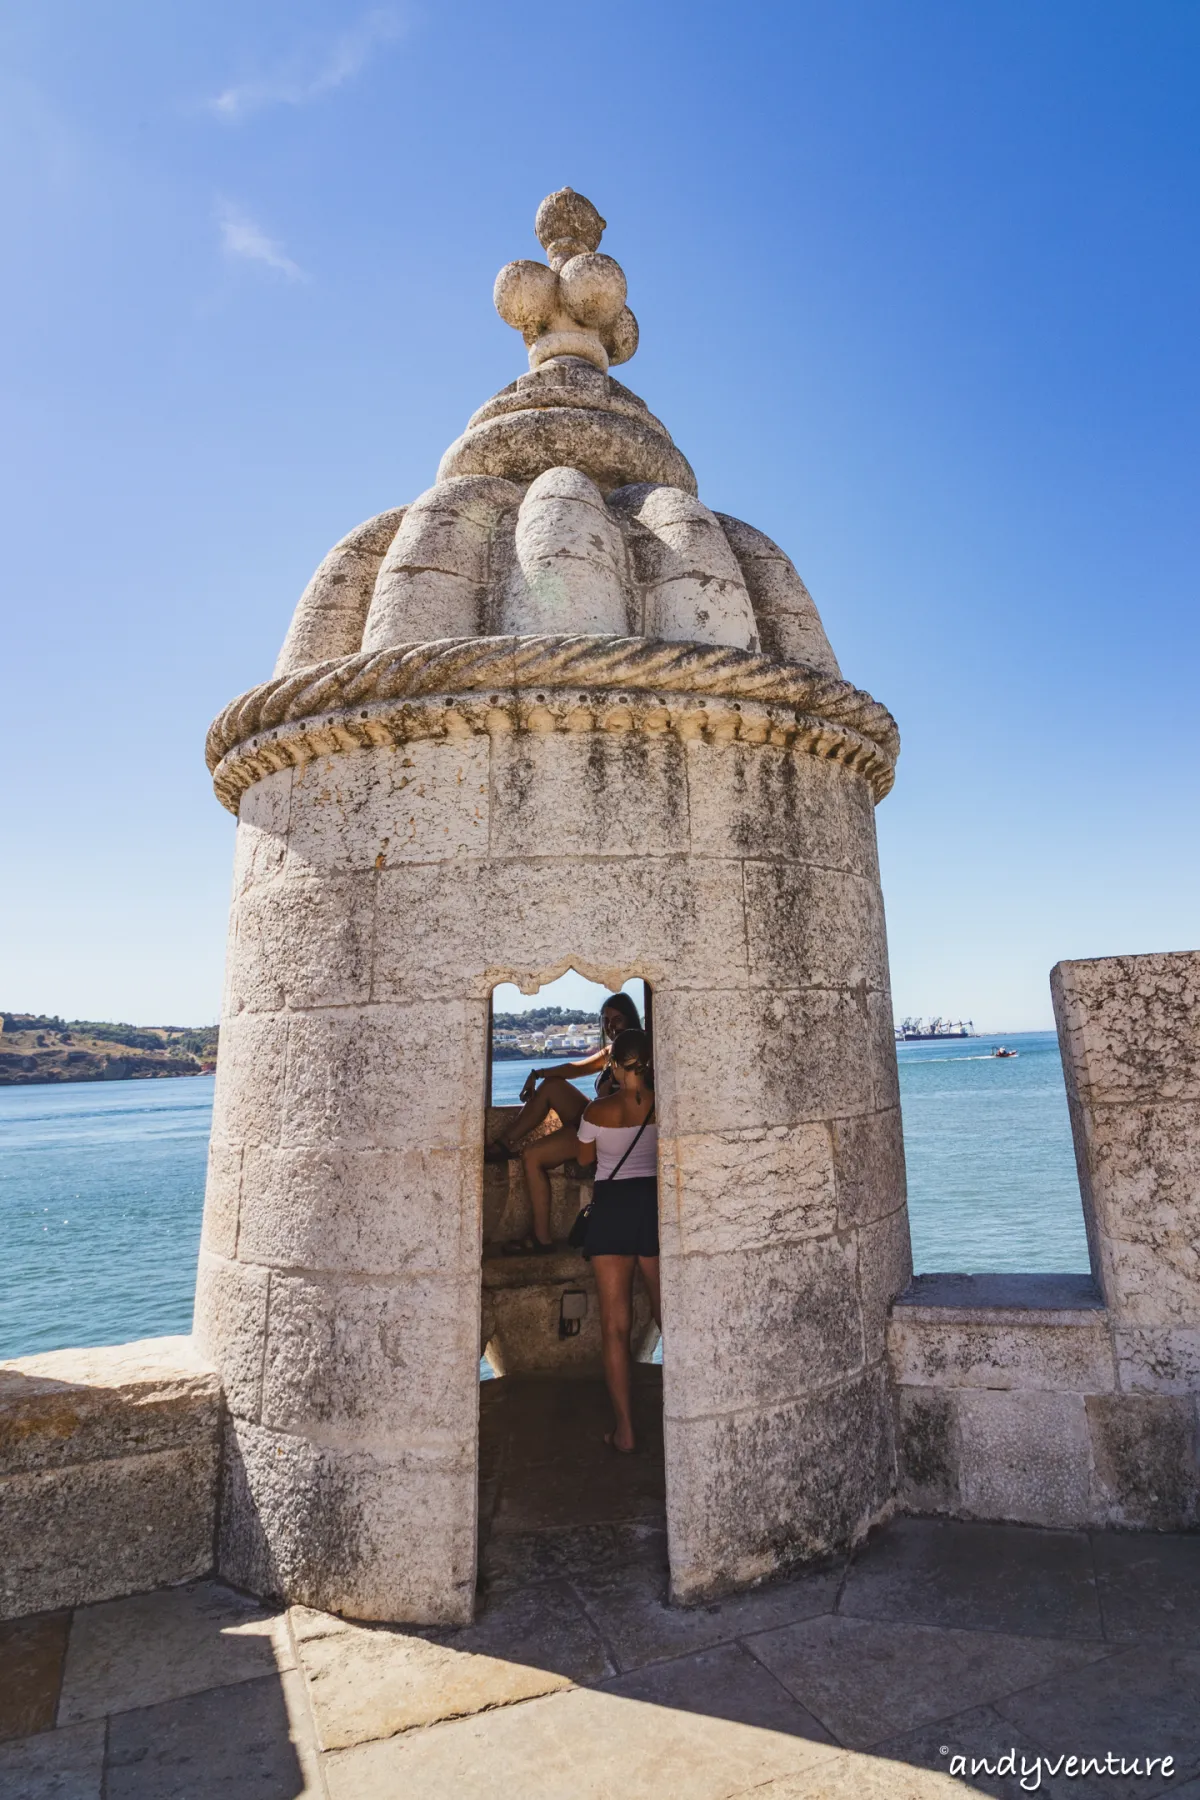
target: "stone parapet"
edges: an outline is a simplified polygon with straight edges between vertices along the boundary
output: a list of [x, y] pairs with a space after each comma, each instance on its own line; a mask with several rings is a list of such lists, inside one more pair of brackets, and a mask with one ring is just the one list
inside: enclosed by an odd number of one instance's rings
[[187, 1337], [167, 1337], [102, 1348], [64, 1350], [0, 1363], [0, 1617], [6, 1618], [112, 1598], [197, 1577], [213, 1568], [221, 1394], [219, 1378], [194, 1352]]
[[888, 1349], [896, 1406], [899, 1504], [908, 1511], [1054, 1527], [1109, 1527], [1180, 1530], [1200, 1524], [1200, 1424], [1196, 1393], [1147, 1393], [1131, 1385], [1122, 1357], [1122, 1333], [1089, 1276], [1033, 1275], [919, 1276], [894, 1304], [888, 1330]]

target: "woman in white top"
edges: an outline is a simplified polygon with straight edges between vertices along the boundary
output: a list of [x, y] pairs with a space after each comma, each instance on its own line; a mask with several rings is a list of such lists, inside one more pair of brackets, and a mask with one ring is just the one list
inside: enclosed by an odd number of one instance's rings
[[615, 1414], [615, 1428], [605, 1439], [617, 1450], [628, 1454], [636, 1447], [631, 1412], [631, 1331], [634, 1270], [640, 1269], [650, 1297], [654, 1316], [661, 1329], [657, 1192], [657, 1126], [654, 1121], [653, 1071], [649, 1036], [641, 1030], [625, 1030], [612, 1043], [609, 1067], [618, 1085], [615, 1093], [589, 1104], [577, 1128], [577, 1160], [582, 1164], [596, 1163], [597, 1175], [582, 1251], [592, 1260], [598, 1289], [605, 1377]]

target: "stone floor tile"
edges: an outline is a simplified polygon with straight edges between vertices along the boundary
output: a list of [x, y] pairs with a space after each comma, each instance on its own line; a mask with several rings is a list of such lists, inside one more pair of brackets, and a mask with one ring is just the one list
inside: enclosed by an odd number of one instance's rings
[[104, 1721], [96, 1721], [0, 1744], [0, 1800], [101, 1800], [105, 1730]]
[[70, 1614], [65, 1611], [0, 1622], [0, 1742], [49, 1730], [54, 1725], [67, 1643]]
[[576, 1682], [597, 1682], [614, 1673], [602, 1639], [565, 1582], [550, 1583], [498, 1597], [482, 1609], [473, 1625], [446, 1631], [422, 1631], [420, 1635], [456, 1651], [496, 1658], [554, 1672]]
[[962, 1800], [981, 1791], [975, 1785], [899, 1761], [842, 1750], [814, 1768], [749, 1789], [744, 1789], [730, 1799], [736, 1800], [790, 1800]]
[[808, 1738], [815, 1742], [833, 1743], [828, 1730], [746, 1649], [736, 1642], [653, 1665], [604, 1683], [603, 1691], [661, 1706]]
[[[947, 1775], [953, 1766], [952, 1757], [966, 1756], [966, 1769], [959, 1778], [972, 1792], [1013, 1800], [1049, 1800], [1053, 1791], [1041, 1776], [1042, 1747], [991, 1706], [979, 1706], [875, 1744], [873, 1752], [906, 1765], [916, 1765]], [[988, 1763], [993, 1773], [980, 1765], [972, 1774], [972, 1762]], [[1009, 1773], [1004, 1759], [1011, 1756], [1015, 1773]], [[1022, 1788], [1022, 1779], [1032, 1783]]]
[[537, 1533], [494, 1532], [480, 1551], [481, 1590], [483, 1603], [510, 1590], [550, 1580], [588, 1575], [599, 1568], [645, 1564], [666, 1573], [668, 1552], [665, 1526], [654, 1520], [562, 1526]]
[[1102, 1631], [1089, 1542], [1085, 1533], [902, 1517], [874, 1536], [852, 1564], [838, 1611], [847, 1615], [1040, 1636], [1102, 1637]]
[[104, 1800], [242, 1800], [324, 1800], [324, 1790], [313, 1744], [302, 1678], [294, 1669], [281, 1675], [247, 1681], [119, 1715], [110, 1720]]
[[1098, 1532], [1092, 1538], [1101, 1613], [1106, 1635], [1114, 1640], [1155, 1639], [1200, 1645], [1200, 1535]]
[[1111, 1654], [1111, 1648], [1101, 1643], [1058, 1640], [861, 1619], [838, 1615], [800, 1622], [747, 1639], [749, 1650], [847, 1747], [864, 1748], [936, 1720], [998, 1699], [1017, 1690]]
[[318, 1741], [323, 1750], [340, 1749], [514, 1703], [569, 1687], [570, 1679], [552, 1670], [451, 1648], [397, 1628], [352, 1625], [330, 1615], [294, 1607], [292, 1617], [301, 1665], [305, 1672]]
[[323, 1765], [331, 1800], [394, 1800], [407, 1795], [422, 1800], [673, 1800], [725, 1800], [768, 1781], [806, 1769], [836, 1753], [807, 1739], [630, 1700], [597, 1690], [576, 1689], [325, 1757]]
[[600, 1570], [571, 1584], [614, 1655], [620, 1672], [629, 1672], [651, 1662], [674, 1657], [797, 1620], [832, 1611], [841, 1577], [840, 1565], [696, 1607], [679, 1607], [666, 1604], [666, 1574], [647, 1566]]
[[[1200, 1774], [1200, 1650], [1140, 1645], [1119, 1651], [1094, 1665], [1034, 1686], [998, 1702], [998, 1711], [1038, 1742], [1046, 1753], [1103, 1756], [1110, 1750], [1125, 1758], [1171, 1755], [1175, 1758], [1175, 1777], [1162, 1784], [1162, 1792], [1177, 1792], [1177, 1783]], [[1143, 1780], [1103, 1778], [1094, 1780], [1091, 1791], [1104, 1800], [1141, 1800], [1158, 1790]], [[1091, 1800], [1087, 1781], [1062, 1779], [1061, 1791], [1076, 1800]]]
[[217, 1581], [203, 1581], [76, 1609], [71, 1629], [58, 1717], [62, 1724], [150, 1706], [220, 1686], [260, 1678], [293, 1664], [285, 1616], [270, 1612]]
[[626, 1457], [606, 1450], [603, 1459], [585, 1463], [582, 1459], [558, 1461], [522, 1470], [519, 1476], [507, 1463], [492, 1518], [492, 1531], [532, 1531], [560, 1525], [567, 1519], [579, 1524], [638, 1520], [661, 1521], [665, 1516], [665, 1478], [663, 1456], [644, 1451]]

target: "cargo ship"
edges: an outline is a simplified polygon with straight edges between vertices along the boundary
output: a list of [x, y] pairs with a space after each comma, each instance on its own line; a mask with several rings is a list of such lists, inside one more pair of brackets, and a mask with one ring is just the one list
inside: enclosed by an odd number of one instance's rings
[[896, 1042], [921, 1042], [971, 1038], [977, 1035], [972, 1021], [952, 1021], [935, 1016], [926, 1024], [922, 1018], [906, 1018], [895, 1029]]

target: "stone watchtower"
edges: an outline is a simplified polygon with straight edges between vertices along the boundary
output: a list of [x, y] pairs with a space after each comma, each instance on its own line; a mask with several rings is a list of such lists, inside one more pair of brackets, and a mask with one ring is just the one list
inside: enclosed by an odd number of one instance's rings
[[528, 344], [530, 369], [476, 413], [419, 499], [363, 523], [329, 553], [301, 598], [272, 679], [232, 703], [213, 726], [207, 748], [217, 794], [239, 821], [214, 1128], [197, 1301], [196, 1335], [223, 1375], [228, 1411], [219, 1568], [234, 1583], [359, 1617], [430, 1622], [468, 1619], [475, 1585], [482, 1166], [490, 990], [501, 980], [532, 990], [571, 967], [609, 985], [640, 975], [653, 986], [659, 1107], [668, 1523], [674, 1597], [688, 1601], [742, 1585], [858, 1537], [889, 1502], [895, 1471], [883, 1352], [887, 1305], [911, 1273], [893, 1034], [872, 808], [892, 783], [898, 733], [886, 709], [843, 680], [810, 596], [785, 553], [755, 528], [704, 506], [690, 465], [643, 402], [608, 373], [638, 345], [621, 267], [598, 249], [605, 221], [568, 188], [542, 202], [535, 223], [548, 261], [510, 263], [496, 280], [496, 306]]

